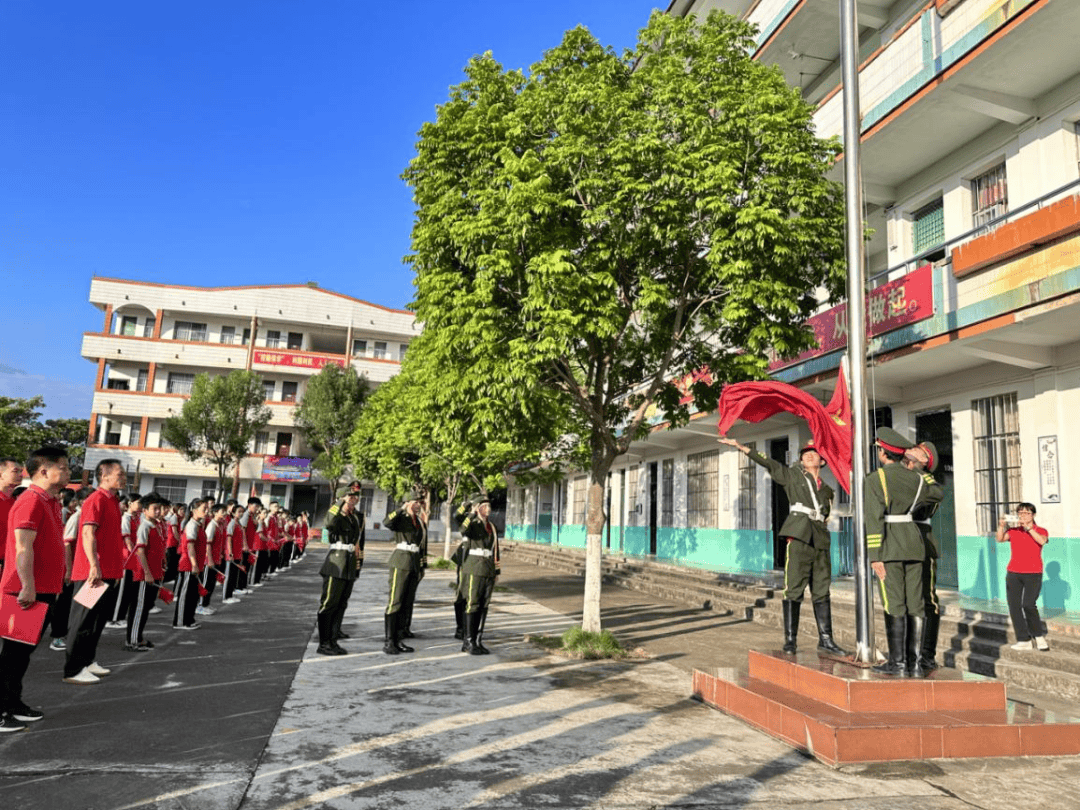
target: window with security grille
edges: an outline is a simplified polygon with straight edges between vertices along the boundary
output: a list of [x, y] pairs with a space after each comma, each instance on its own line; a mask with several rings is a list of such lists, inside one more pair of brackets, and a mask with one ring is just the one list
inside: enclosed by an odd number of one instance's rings
[[374, 495], [374, 489], [369, 487], [367, 488], [361, 488], [361, 493], [357, 509], [362, 514], [367, 515], [371, 513], [373, 507]]
[[626, 500], [628, 507], [628, 525], [640, 525], [641, 521], [640, 517], [638, 513], [640, 501], [639, 490], [640, 468], [637, 466], [628, 468], [626, 481], [627, 489], [627, 495]]
[[[746, 453], [738, 452], [738, 481], [737, 510], [738, 522], [737, 529], [757, 530], [757, 482], [756, 465]], [[756, 442], [751, 442], [747, 444], [751, 451], [756, 450]]]
[[577, 525], [584, 525], [586, 520], [586, 503], [588, 487], [588, 481], [586, 476], [581, 476], [574, 479], [572, 513], [572, 524]]
[[660, 526], [669, 527], [674, 525], [673, 493], [674, 479], [674, 459], [663, 459], [661, 467], [661, 493]]
[[265, 342], [267, 348], [279, 348], [282, 342], [280, 330], [267, 330]]
[[712, 450], [687, 455], [687, 527], [694, 528], [714, 527], [717, 526], [719, 482], [718, 466], [719, 450]]
[[222, 326], [220, 334], [220, 343], [225, 344], [233, 344], [237, 342], [236, 337], [236, 326]]
[[258, 455], [263, 455], [269, 452], [270, 445], [269, 432], [265, 431], [258, 431], [255, 436], [253, 452]]
[[996, 528], [1000, 515], [1008, 513], [1022, 497], [1021, 462], [1017, 393], [1006, 394], [972, 401], [975, 488], [977, 530], [983, 534], [992, 533]]
[[173, 503], [186, 503], [187, 478], [158, 477], [155, 477], [153, 490]]
[[174, 339], [179, 340], [197, 342], [206, 342], [208, 339], [208, 331], [206, 323], [200, 323], [181, 321], [177, 321], [174, 328]]
[[192, 391], [195, 375], [191, 373], [182, 373], [170, 372], [167, 381], [166, 393], [173, 394], [177, 394], [190, 395]]
[[913, 250], [914, 254], [920, 254], [944, 242], [944, 218], [943, 199], [939, 198], [913, 213]]
[[387, 342], [383, 341], [375, 341], [374, 344], [373, 357], [379, 359], [385, 359], [387, 356]]
[[128, 446], [133, 447], [139, 447], [141, 440], [141, 421], [133, 421], [130, 426]]
[[200, 497], [205, 498], [216, 498], [217, 492], [217, 480], [203, 479], [201, 483], [201, 488]]
[[978, 176], [972, 180], [973, 218], [973, 226], [978, 227], [1003, 216], [1007, 213], [1007, 187], [1005, 162]]
[[137, 373], [136, 392], [144, 392], [147, 390], [149, 377], [148, 369], [139, 369]]

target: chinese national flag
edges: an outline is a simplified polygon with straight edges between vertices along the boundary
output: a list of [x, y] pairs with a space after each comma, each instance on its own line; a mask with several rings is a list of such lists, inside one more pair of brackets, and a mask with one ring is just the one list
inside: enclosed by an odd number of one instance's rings
[[791, 385], [776, 381], [751, 381], [725, 386], [720, 397], [718, 431], [723, 436], [738, 419], [756, 424], [780, 412], [791, 413], [805, 420], [810, 428], [816, 447], [833, 471], [838, 483], [846, 492], [850, 492], [850, 481], [852, 462], [851, 410], [844, 371], [842, 367], [829, 406], [824, 406], [808, 392]]

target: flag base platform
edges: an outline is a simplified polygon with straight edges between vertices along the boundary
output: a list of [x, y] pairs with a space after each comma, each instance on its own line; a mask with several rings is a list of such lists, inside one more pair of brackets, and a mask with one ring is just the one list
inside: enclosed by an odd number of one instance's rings
[[1003, 682], [948, 668], [939, 668], [924, 679], [897, 678], [878, 674], [844, 660], [809, 652], [790, 655], [780, 652], [749, 652], [747, 671], [721, 669], [714, 674], [695, 669], [693, 676], [693, 697], [833, 766], [865, 762], [953, 758], [1080, 754], [1080, 717], [1063, 716], [1007, 699]]

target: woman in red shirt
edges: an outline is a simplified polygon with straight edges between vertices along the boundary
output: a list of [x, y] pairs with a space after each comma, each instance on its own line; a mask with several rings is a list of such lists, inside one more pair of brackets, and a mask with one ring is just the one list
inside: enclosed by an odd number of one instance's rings
[[1006, 584], [1007, 598], [1012, 621], [1018, 641], [1011, 648], [1017, 650], [1030, 650], [1034, 647], [1044, 652], [1049, 649], [1036, 603], [1041, 590], [1043, 573], [1042, 550], [1048, 541], [1048, 532], [1034, 523], [1035, 506], [1027, 502], [1020, 502], [1016, 509], [1018, 525], [1009, 528], [1006, 516], [1000, 518], [996, 533], [997, 542], [1010, 542], [1011, 556], [1007, 569]]

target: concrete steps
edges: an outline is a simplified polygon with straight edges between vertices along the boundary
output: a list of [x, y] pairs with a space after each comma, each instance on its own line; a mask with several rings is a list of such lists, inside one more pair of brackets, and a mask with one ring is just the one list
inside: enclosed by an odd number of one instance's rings
[[[948, 667], [998, 679], [1011, 687], [1037, 693], [1047, 693], [1069, 700], [1080, 700], [1080, 627], [1051, 621], [1049, 625], [1050, 652], [1011, 650], [1010, 645], [1017, 641], [1008, 616], [990, 611], [975, 611], [947, 603], [942, 614], [937, 660]], [[750, 620], [776, 629], [779, 648], [782, 629], [782, 588], [775, 577], [769, 582], [749, 576], [729, 575], [649, 560], [604, 554], [602, 576], [604, 584], [640, 591], [660, 598]], [[502, 553], [513, 555], [514, 560], [584, 577], [585, 551], [502, 540]], [[851, 650], [856, 645], [854, 596], [850, 588], [834, 587], [832, 600], [833, 628], [838, 643]], [[800, 649], [812, 650], [816, 645], [813, 612], [807, 599], [800, 622]], [[884, 651], [884, 625], [879, 611], [875, 611], [875, 637], [878, 647]]]

